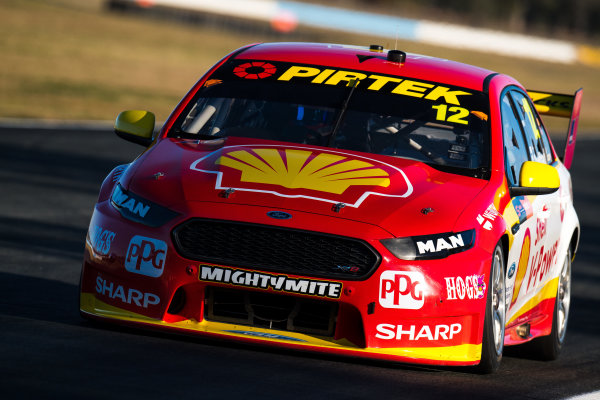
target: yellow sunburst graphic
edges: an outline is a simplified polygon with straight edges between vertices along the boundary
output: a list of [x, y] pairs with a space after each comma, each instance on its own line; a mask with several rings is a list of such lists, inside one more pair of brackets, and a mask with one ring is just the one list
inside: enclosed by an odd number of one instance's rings
[[278, 149], [261, 148], [257, 149], [232, 151], [221, 156], [215, 163], [242, 171], [241, 172], [241, 181], [254, 183], [278, 185], [292, 189], [307, 189], [338, 194], [342, 193], [351, 186], [358, 185], [363, 185], [389, 187], [390, 183], [389, 174], [384, 170], [364, 161], [356, 159], [350, 159], [345, 156], [325, 153], [319, 153], [311, 158], [314, 152], [294, 149], [285, 149], [285, 158]]

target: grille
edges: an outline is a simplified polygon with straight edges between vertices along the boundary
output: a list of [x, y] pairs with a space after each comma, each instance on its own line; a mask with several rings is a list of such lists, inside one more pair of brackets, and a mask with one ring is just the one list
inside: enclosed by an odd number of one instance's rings
[[335, 278], [347, 280], [365, 279], [376, 267], [380, 260], [379, 255], [366, 243], [356, 239], [298, 230], [261, 225], [256, 225], [214, 220], [192, 219], [182, 224], [174, 230], [173, 237], [176, 249], [183, 257], [199, 261], [271, 271], [309, 276]]
[[212, 321], [223, 322], [256, 327], [319, 335], [333, 337], [335, 330], [335, 324], [339, 305], [335, 302], [310, 299], [267, 293], [261, 293], [219, 288], [207, 287], [207, 306], [205, 312], [205, 318]]

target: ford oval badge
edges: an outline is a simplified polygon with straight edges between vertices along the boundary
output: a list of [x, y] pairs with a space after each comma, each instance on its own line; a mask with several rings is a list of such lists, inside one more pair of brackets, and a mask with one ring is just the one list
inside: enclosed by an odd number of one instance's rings
[[509, 279], [513, 277], [514, 274], [516, 269], [516, 265], [515, 262], [513, 262], [508, 271], [507, 276]]
[[281, 211], [271, 211], [267, 212], [267, 214], [269, 217], [277, 219], [288, 219], [292, 218], [292, 215], [288, 213]]

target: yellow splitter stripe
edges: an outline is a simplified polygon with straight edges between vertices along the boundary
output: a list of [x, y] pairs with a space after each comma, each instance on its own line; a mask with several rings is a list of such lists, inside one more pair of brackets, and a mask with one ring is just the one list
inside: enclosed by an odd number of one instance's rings
[[[199, 322], [190, 320], [170, 323], [150, 318], [109, 305], [95, 298], [94, 294], [86, 293], [81, 293], [81, 310], [86, 313], [98, 316], [133, 322], [138, 322], [158, 326], [175, 328], [243, 338], [252, 338], [289, 344], [315, 346], [331, 349], [342, 349], [348, 351], [366, 354], [375, 354], [388, 355], [416, 359], [423, 359], [435, 361], [464, 362], [474, 362], [479, 361], [481, 353], [481, 344], [464, 344], [455, 346], [435, 347], [381, 348], [370, 348], [366, 349], [357, 347], [346, 340], [331, 340], [300, 334], [293, 332], [268, 330], [252, 327], [208, 321]], [[249, 335], [242, 332], [255, 333], [257, 335]]]

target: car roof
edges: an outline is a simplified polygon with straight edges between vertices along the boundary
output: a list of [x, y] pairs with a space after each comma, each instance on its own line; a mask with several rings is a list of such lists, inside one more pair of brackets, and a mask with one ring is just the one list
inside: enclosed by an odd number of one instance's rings
[[490, 70], [453, 61], [411, 53], [407, 53], [406, 60], [402, 65], [394, 62], [389, 62], [386, 58], [389, 50], [373, 51], [366, 47], [332, 44], [291, 42], [293, 43], [266, 43], [250, 46], [234, 55], [236, 59], [275, 61], [322, 66], [333, 68], [355, 70], [392, 75], [447, 84], [466, 88], [483, 92], [487, 79], [496, 73]]

